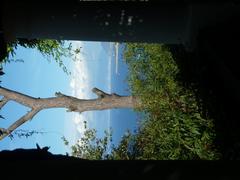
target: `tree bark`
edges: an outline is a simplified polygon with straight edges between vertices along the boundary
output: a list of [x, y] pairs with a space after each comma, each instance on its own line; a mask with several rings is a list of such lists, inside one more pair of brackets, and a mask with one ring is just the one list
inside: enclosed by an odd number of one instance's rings
[[141, 104], [138, 98], [131, 96], [121, 96], [114, 93], [110, 94], [104, 92], [96, 88], [93, 88], [92, 91], [94, 93], [99, 97], [95, 99], [80, 99], [70, 96], [65, 95], [59, 92], [55, 93], [56, 97], [46, 98], [37, 98], [26, 95], [15, 91], [0, 87], [0, 95], [4, 97], [0, 100], [0, 108], [2, 108], [8, 101], [12, 100], [19, 103], [23, 105], [31, 108], [31, 111], [30, 111], [10, 126], [8, 129], [0, 128], [0, 140], [7, 136], [17, 128], [27, 121], [31, 119], [40, 111], [44, 109], [55, 108], [64, 108], [69, 109], [66, 111], [80, 112], [97, 110], [101, 110], [117, 108], [135, 108]]

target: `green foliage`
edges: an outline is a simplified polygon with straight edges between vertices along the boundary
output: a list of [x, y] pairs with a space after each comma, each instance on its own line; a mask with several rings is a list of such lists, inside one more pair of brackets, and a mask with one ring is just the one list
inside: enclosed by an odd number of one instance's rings
[[[112, 130], [109, 132], [105, 131], [103, 137], [97, 137], [96, 133], [98, 132], [94, 129], [86, 129], [83, 135], [84, 136], [79, 139], [75, 145], [71, 146], [72, 153], [72, 157], [73, 156], [85, 159], [94, 160], [129, 160], [134, 159], [134, 154], [132, 148], [133, 150], [134, 145], [132, 144], [134, 136], [129, 132], [124, 135], [121, 140], [118, 146], [114, 146], [112, 143]], [[65, 145], [69, 147], [69, 143], [63, 136], [62, 139]]]
[[61, 138], [63, 141], [65, 146], [68, 146], [69, 144], [69, 143], [65, 137], [63, 135]]
[[73, 156], [86, 159], [95, 160], [108, 159], [108, 156], [107, 151], [108, 145], [111, 140], [112, 134], [106, 131], [104, 132], [105, 134], [106, 135], [102, 138], [97, 138], [96, 135], [97, 131], [94, 129], [89, 129], [85, 131], [84, 130], [84, 135], [78, 140], [77, 144], [71, 147]]
[[[108, 141], [112, 136], [112, 132], [101, 139], [96, 138], [96, 130], [87, 130], [84, 135], [79, 141], [78, 144], [72, 147], [73, 155], [79, 157], [89, 159], [110, 159], [123, 160], [138, 159], [145, 160], [149, 159], [154, 160], [192, 160], [197, 159], [210, 160], [219, 159], [220, 155], [214, 145], [215, 134], [213, 121], [207, 117], [203, 117], [201, 110], [201, 104], [199, 104], [192, 89], [185, 88], [176, 80], [179, 74], [179, 70], [171, 53], [166, 46], [159, 44], [145, 44], [133, 43], [126, 44], [124, 54], [125, 60], [129, 67], [129, 73], [128, 80], [132, 95], [141, 99], [141, 105], [135, 109], [139, 112], [144, 112], [143, 118], [136, 134], [132, 134], [128, 131], [122, 138], [119, 144], [116, 146], [109, 144], [112, 141]], [[106, 149], [111, 145], [111, 151]]]
[[113, 145], [112, 146], [111, 154], [109, 155], [109, 159], [118, 160], [134, 160], [135, 158], [135, 138], [134, 134], [133, 136], [130, 131], [127, 131], [123, 136], [117, 147]]
[[55, 40], [47, 39], [28, 39], [18, 38], [17, 40], [11, 43], [7, 44], [7, 52], [8, 56], [2, 61], [5, 62], [11, 62], [11, 58], [10, 60], [9, 57], [11, 54], [12, 56], [16, 55], [16, 52], [15, 52], [18, 46], [21, 46], [27, 48], [35, 48], [45, 57], [46, 57], [49, 61], [52, 56], [55, 61], [56, 61], [63, 70], [65, 73], [70, 74], [70, 73], [67, 69], [62, 60], [62, 57], [68, 57], [72, 56], [71, 51], [72, 47], [70, 43], [70, 45], [66, 47], [64, 43], [64, 41]]
[[137, 96], [141, 99], [142, 105], [136, 110], [145, 112], [147, 114], [146, 119], [142, 122], [136, 141], [142, 150], [139, 159], [215, 159], [219, 158], [219, 154], [214, 146], [214, 139], [215, 137], [213, 121], [208, 118], [203, 118], [200, 108], [193, 91], [185, 88], [176, 80], [178, 75], [179, 70], [174, 60], [172, 55], [166, 46], [159, 44], [140, 44], [135, 43], [131, 44], [127, 44], [125, 50], [125, 59], [129, 66], [130, 73], [128, 78], [133, 96]]

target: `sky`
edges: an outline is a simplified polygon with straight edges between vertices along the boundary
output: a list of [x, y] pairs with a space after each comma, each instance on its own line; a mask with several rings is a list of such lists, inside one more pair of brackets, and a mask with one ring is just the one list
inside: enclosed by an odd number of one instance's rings
[[[73, 49], [81, 47], [81, 52], [75, 55], [71, 58], [63, 58], [63, 62], [71, 73], [71, 75], [67, 75], [58, 65], [53, 59], [48, 60], [39, 53], [36, 49], [27, 49], [19, 46], [13, 59], [21, 59], [25, 62], [14, 62], [3, 65], [5, 74], [1, 79], [1, 86], [35, 97], [53, 97], [56, 91], [79, 98], [86, 99], [97, 98], [91, 91], [92, 88], [96, 87], [108, 93], [114, 92], [123, 95], [129, 95], [129, 91], [128, 86], [125, 80], [128, 72], [127, 67], [119, 51], [118, 73], [116, 73], [115, 51], [113, 43], [105, 42], [66, 41], [66, 43], [72, 43]], [[137, 127], [137, 116], [132, 109], [119, 109], [99, 111], [92, 111], [80, 113], [72, 112], [66, 112], [66, 109], [60, 108], [42, 110], [30, 121], [29, 121], [17, 129], [34, 130], [42, 133], [33, 135], [27, 138], [23, 137], [22, 138], [14, 137], [12, 140], [8, 137], [0, 141], [0, 150], [12, 150], [18, 148], [36, 148], [36, 142], [42, 147], [50, 146], [49, 151], [55, 154], [63, 154], [70, 153], [70, 148], [65, 146], [61, 138], [63, 135], [69, 141], [71, 145], [75, 144], [79, 138], [84, 134], [84, 120], [89, 128], [95, 128], [99, 137], [103, 136], [104, 130], [113, 129], [113, 143], [117, 145], [127, 128], [132, 131]], [[1, 127], [7, 128], [11, 124], [25, 114], [30, 109], [12, 101], [6, 104], [1, 110], [0, 114], [6, 118], [0, 120]]]

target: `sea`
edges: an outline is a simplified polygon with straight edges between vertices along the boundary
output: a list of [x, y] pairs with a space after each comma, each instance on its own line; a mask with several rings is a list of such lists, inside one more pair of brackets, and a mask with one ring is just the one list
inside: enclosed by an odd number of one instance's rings
[[[116, 93], [120, 95], [131, 95], [130, 89], [127, 81], [128, 73], [129, 73], [128, 66], [125, 61], [123, 55], [124, 48], [125, 44], [123, 43], [119, 43], [116, 47], [116, 43], [112, 42], [101, 42], [102, 47], [105, 51], [109, 53], [110, 52], [112, 64], [111, 62], [111, 91], [112, 93]], [[118, 144], [122, 137], [127, 131], [128, 130], [132, 132], [133, 133], [135, 133], [139, 123], [139, 114], [134, 111], [133, 109], [128, 108], [124, 108], [122, 109], [116, 109], [110, 110], [110, 125], [113, 130], [113, 141], [115, 145]], [[116, 57], [117, 55], [117, 59], [116, 61]]]

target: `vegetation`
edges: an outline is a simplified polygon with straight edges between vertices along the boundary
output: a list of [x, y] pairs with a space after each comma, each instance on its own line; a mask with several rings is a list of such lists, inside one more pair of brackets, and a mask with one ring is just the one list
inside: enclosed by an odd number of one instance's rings
[[47, 39], [29, 39], [19, 38], [14, 41], [14, 42], [7, 44], [7, 55], [2, 61], [6, 63], [6, 62], [10, 62], [14, 60], [10, 59], [10, 55], [14, 56], [15, 54], [16, 56], [16, 49], [20, 46], [27, 48], [35, 48], [45, 57], [46, 57], [49, 61], [51, 57], [56, 61], [63, 70], [65, 73], [70, 74], [63, 62], [62, 58], [72, 56], [71, 51], [72, 47], [70, 43], [67, 47], [64, 42], [64, 41], [55, 40]]
[[[138, 113], [143, 113], [143, 118], [136, 134], [132, 134], [129, 130], [122, 138], [118, 145], [112, 145], [112, 132], [105, 132], [105, 136], [101, 138], [96, 137], [96, 129], [86, 129], [84, 135], [72, 148], [72, 155], [78, 157], [88, 159], [144, 159], [162, 160], [169, 159], [173, 160], [180, 159], [206, 159], [210, 160], [215, 159], [219, 159], [220, 155], [214, 145], [215, 131], [213, 121], [207, 115], [202, 112], [201, 104], [197, 100], [194, 88], [184, 86], [179, 80], [179, 69], [170, 51], [166, 46], [159, 44], [148, 44], [130, 43], [125, 45], [124, 57], [129, 67], [129, 73], [128, 80], [132, 95], [141, 101], [135, 109]], [[42, 54], [48, 58], [52, 56], [56, 60], [66, 73], [68, 72], [60, 57], [70, 56], [71, 44], [66, 48], [64, 42], [55, 40], [33, 40], [19, 39], [15, 42], [9, 44], [7, 49], [8, 55], [4, 61], [9, 62], [9, 55], [15, 55], [15, 51], [19, 45], [28, 48], [37, 48]], [[120, 96], [110, 95], [98, 90], [99, 98], [114, 96], [115, 98]], [[64, 145], [69, 145], [68, 141], [63, 136]], [[1, 133], [9, 134], [8, 130], [1, 129]], [[8, 90], [2, 88], [3, 93]], [[57, 95], [63, 96], [60, 92]], [[2, 107], [6, 102], [2, 102]], [[35, 115], [34, 111], [31, 117]]]
[[[72, 146], [72, 155], [83, 158], [92, 159], [141, 159], [164, 160], [168, 159], [175, 160], [205, 159], [209, 160], [218, 159], [221, 157], [214, 145], [215, 133], [214, 125], [212, 119], [202, 114], [201, 105], [195, 96], [194, 91], [191, 87], [187, 88], [183, 86], [181, 82], [178, 81], [179, 71], [178, 67], [172, 55], [166, 46], [158, 44], [146, 44], [132, 43], [126, 45], [124, 54], [126, 62], [129, 66], [129, 75], [128, 80], [132, 95], [141, 99], [141, 105], [135, 110], [144, 113], [143, 119], [136, 134], [127, 133], [123, 137], [119, 145], [115, 146], [111, 144], [111, 133], [107, 133], [103, 138], [96, 138], [96, 130], [92, 129], [86, 130], [85, 134], [79, 141], [77, 145]], [[111, 150], [109, 150], [108, 146], [112, 146]]]
[[[98, 132], [94, 129], [87, 129], [86, 127], [83, 137], [80, 138], [75, 145], [71, 146], [72, 152], [72, 156], [74, 156], [80, 158], [92, 160], [131, 160], [135, 159], [134, 150], [132, 149], [136, 147], [130, 143], [134, 143], [133, 138], [136, 137], [132, 135], [129, 130], [122, 138], [121, 141], [118, 146], [114, 146], [112, 143], [112, 129], [110, 132], [106, 131], [104, 133], [104, 137], [97, 137], [96, 133]], [[63, 140], [65, 145], [69, 147], [69, 143], [65, 137], [62, 137], [62, 141]]]

